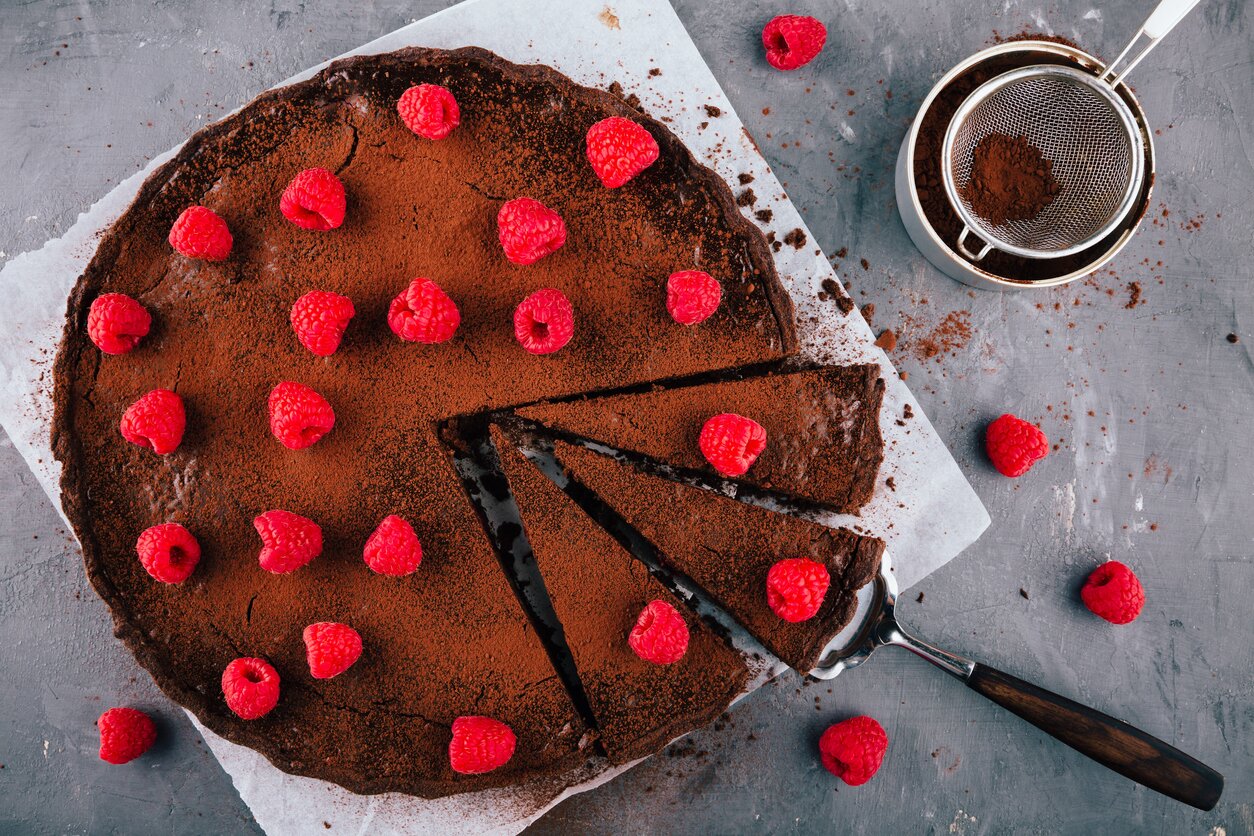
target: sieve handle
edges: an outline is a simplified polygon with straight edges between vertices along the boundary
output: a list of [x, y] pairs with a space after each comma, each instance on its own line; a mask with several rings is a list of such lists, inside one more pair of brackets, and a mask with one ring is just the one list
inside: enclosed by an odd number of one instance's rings
[[964, 225], [962, 231], [957, 239], [956, 246], [960, 253], [973, 262], [977, 262], [981, 260], [994, 248], [993, 244], [981, 241], [985, 245], [978, 253], [974, 253], [967, 249], [965, 242], [966, 238], [973, 233], [969, 226]]
[[[1199, 0], [1162, 0], [1117, 58], [1103, 69], [1100, 79], [1116, 87], [1164, 37], [1198, 4]], [[1132, 57], [1126, 67], [1121, 70], [1116, 69], [1141, 41], [1143, 35], [1148, 41], [1141, 50]]]

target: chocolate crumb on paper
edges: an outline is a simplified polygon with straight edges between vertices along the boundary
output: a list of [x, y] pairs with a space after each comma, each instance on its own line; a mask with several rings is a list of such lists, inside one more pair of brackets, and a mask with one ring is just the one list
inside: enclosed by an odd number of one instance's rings
[[787, 233], [784, 238], [784, 242], [791, 245], [796, 249], [800, 249], [805, 246], [807, 239], [806, 234], [799, 228], [795, 228]]

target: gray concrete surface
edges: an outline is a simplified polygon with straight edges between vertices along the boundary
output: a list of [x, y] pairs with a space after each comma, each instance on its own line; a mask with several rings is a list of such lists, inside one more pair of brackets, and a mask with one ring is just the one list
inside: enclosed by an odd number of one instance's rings
[[[848, 248], [840, 266], [860, 303], [875, 303], [874, 324], [902, 333], [895, 359], [991, 511], [995, 524], [978, 544], [906, 595], [903, 620], [934, 640], [1124, 718], [1192, 752], [1227, 774], [1228, 790], [1215, 812], [1197, 813], [1106, 772], [905, 654], [890, 651], [834, 683], [820, 685], [785, 676], [713, 727], [597, 791], [569, 800], [536, 826], [536, 832], [1254, 833], [1254, 643], [1251, 632], [1254, 440], [1254, 305], [1250, 197], [1254, 184], [1254, 20], [1244, 0], [1207, 0], [1136, 73], [1135, 84], [1160, 135], [1154, 218], [1107, 273], [1067, 288], [1018, 296], [970, 292], [931, 269], [912, 248], [896, 217], [890, 172], [901, 135], [933, 79], [998, 33], [1051, 30], [1109, 57], [1147, 14], [1149, 0], [1044, 3], [1007, 0], [758, 3], [679, 1], [679, 13], [828, 254]], [[441, 0], [246, 0], [127, 2], [4, 0], [0, 4], [0, 258], [7, 259], [65, 231], [78, 212], [160, 151], [284, 77], [445, 5]], [[91, 592], [60, 521], [6, 439], [0, 458], [0, 833], [227, 833], [256, 831], [248, 812], [187, 721], [111, 637], [106, 610]], [[814, 740], [826, 724], [856, 712], [876, 715], [892, 740], [882, 772], [861, 789], [840, 786], [817, 763]], [[996, 475], [980, 453], [980, 426], [1005, 409], [1039, 421], [1060, 448], [1025, 478], [1012, 482]], [[1086, 613], [1075, 594], [1086, 572], [1109, 554], [1133, 565], [1145, 583], [1149, 604], [1137, 623], [1114, 629]], [[788, 76], [766, 68], [756, 42], [761, 25], [776, 11], [818, 12], [830, 26], [829, 46], [816, 64]], [[129, 767], [108, 767], [96, 758], [95, 716], [112, 704], [134, 704], [156, 714], [163, 734], [155, 752]], [[947, 316], [966, 324], [938, 358], [925, 356]], [[1129, 308], [1132, 281], [1141, 286], [1140, 304]]]

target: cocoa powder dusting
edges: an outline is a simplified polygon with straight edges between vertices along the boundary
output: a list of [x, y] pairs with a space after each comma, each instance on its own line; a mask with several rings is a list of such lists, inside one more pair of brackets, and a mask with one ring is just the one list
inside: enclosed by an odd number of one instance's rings
[[973, 151], [970, 177], [962, 189], [962, 196], [976, 214], [994, 226], [1035, 218], [1054, 201], [1062, 187], [1052, 175], [1052, 162], [1023, 136], [1010, 136], [994, 133], [982, 138]]
[[1142, 287], [1139, 281], [1128, 282], [1129, 299], [1124, 307], [1127, 309], [1133, 309], [1144, 302], [1141, 298], [1142, 292]]
[[943, 355], [966, 347], [972, 336], [969, 310], [951, 311], [941, 322], [925, 336], [913, 342], [913, 354], [920, 360], [938, 358]]

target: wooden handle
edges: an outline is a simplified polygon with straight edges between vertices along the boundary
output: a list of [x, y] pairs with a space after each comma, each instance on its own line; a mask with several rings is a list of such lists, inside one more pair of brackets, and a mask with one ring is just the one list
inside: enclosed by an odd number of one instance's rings
[[969, 687], [1097, 762], [1151, 789], [1202, 810], [1211, 810], [1219, 800], [1225, 782], [1222, 775], [1189, 755], [1125, 723], [1022, 680], [977, 663], [966, 681]]

